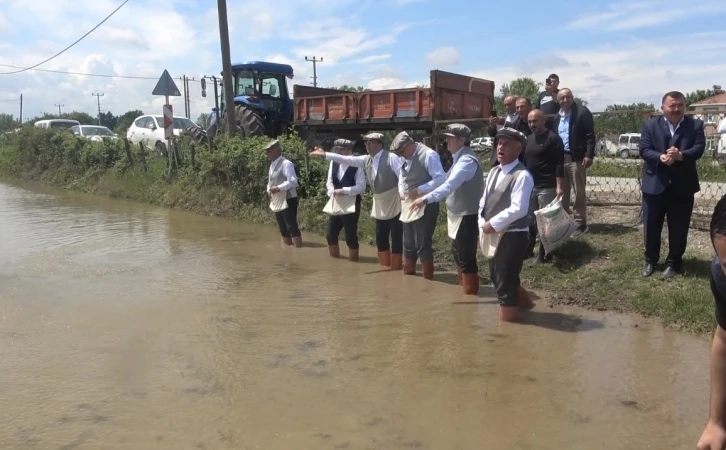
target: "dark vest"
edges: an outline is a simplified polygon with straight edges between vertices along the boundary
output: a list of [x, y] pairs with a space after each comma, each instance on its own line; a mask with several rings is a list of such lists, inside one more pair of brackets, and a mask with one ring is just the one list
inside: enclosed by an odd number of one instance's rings
[[345, 172], [342, 178], [338, 177], [339, 168], [339, 164], [334, 162], [332, 165], [332, 179], [333, 185], [335, 189], [340, 189], [346, 187], [351, 187], [355, 186], [355, 179], [358, 168], [356, 167], [349, 166]]

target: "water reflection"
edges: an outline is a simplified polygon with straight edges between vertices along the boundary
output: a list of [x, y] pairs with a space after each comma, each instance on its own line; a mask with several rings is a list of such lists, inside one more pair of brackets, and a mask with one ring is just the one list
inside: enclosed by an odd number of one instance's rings
[[0, 184], [0, 312], [0, 380], [5, 406], [0, 412], [0, 449], [61, 448], [278, 448], [282, 449], [359, 448], [457, 448], [566, 449], [693, 448], [705, 420], [708, 400], [708, 343], [623, 317], [549, 308], [540, 304], [521, 325], [498, 324], [495, 304], [484, 295], [474, 302], [450, 284], [379, 271], [375, 264], [334, 261], [318, 248], [279, 249], [275, 230], [181, 212], [34, 187]]

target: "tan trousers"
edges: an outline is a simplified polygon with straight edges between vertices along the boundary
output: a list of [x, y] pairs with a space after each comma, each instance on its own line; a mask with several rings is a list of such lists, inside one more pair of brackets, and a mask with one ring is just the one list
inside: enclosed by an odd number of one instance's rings
[[587, 208], [586, 185], [586, 169], [582, 161], [577, 162], [573, 162], [570, 154], [566, 153], [564, 167], [565, 175], [564, 180], [562, 205], [568, 213], [572, 214], [570, 205], [571, 201], [571, 191], [574, 190], [574, 219], [580, 225], [587, 225]]

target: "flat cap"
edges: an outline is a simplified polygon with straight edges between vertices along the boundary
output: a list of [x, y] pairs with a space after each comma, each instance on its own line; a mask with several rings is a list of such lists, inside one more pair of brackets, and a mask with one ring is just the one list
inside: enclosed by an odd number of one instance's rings
[[526, 136], [521, 132], [513, 128], [507, 127], [501, 127], [497, 132], [496, 138], [507, 137], [516, 140], [523, 146], [526, 144]]
[[334, 147], [338, 147], [353, 148], [355, 143], [351, 141], [346, 139], [336, 139], [333, 144]]
[[413, 138], [410, 137], [407, 132], [404, 131], [395, 136], [390, 146], [390, 151], [394, 152], [399, 152], [405, 145], [409, 143], [414, 142]]
[[364, 140], [372, 140], [383, 141], [384, 137], [383, 135], [384, 134], [372, 132], [374, 133], [370, 133], [364, 136]]
[[275, 139], [276, 140], [273, 140], [266, 145], [265, 144], [264, 150], [267, 151], [268, 151], [275, 147], [279, 145], [279, 140]]
[[458, 124], [449, 124], [446, 129], [443, 135], [451, 137], [460, 137], [468, 139], [471, 135], [471, 129], [467, 126], [462, 124]]

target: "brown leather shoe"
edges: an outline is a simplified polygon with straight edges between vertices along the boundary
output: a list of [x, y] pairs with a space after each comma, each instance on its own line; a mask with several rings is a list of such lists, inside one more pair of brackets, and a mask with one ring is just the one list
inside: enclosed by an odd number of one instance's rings
[[335, 258], [336, 258], [340, 257], [339, 246], [337, 245], [329, 245], [328, 248], [330, 257]]
[[299, 237], [293, 237], [292, 239], [295, 247], [298, 248], [302, 248], [303, 246], [303, 241], [301, 236], [297, 236]]
[[401, 270], [403, 266], [403, 261], [402, 254], [391, 254], [391, 262], [390, 266], [391, 270]]
[[378, 252], [378, 259], [379, 265], [383, 266], [384, 267], [390, 267], [391, 265], [391, 254], [389, 250], [388, 251], [384, 251]]
[[415, 275], [416, 273], [416, 260], [414, 259], [410, 259], [406, 258], [403, 262], [403, 271], [404, 275]]
[[532, 309], [535, 305], [530, 296], [528, 291], [526, 291], [521, 285], [518, 289], [519, 302], [518, 304], [519, 308], [524, 309]]
[[429, 262], [427, 263], [422, 263], [422, 268], [423, 276], [425, 279], [432, 280], [434, 276], [434, 266], [433, 262]]
[[478, 295], [480, 286], [478, 273], [472, 273], [466, 274], [462, 273], [462, 287], [464, 295]]
[[359, 258], [359, 249], [349, 249], [349, 255], [348, 260], [352, 262], [357, 262]]
[[282, 237], [281, 240], [281, 247], [285, 248], [293, 245], [293, 241], [291, 237]]

